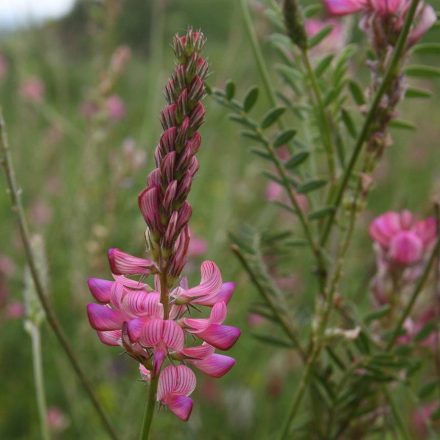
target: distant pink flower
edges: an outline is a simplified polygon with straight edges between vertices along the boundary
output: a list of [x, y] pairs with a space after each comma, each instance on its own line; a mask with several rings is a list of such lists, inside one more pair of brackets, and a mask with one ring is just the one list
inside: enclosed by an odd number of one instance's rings
[[12, 259], [9, 257], [5, 255], [0, 255], [0, 273], [4, 275], [6, 277], [12, 277], [16, 272], [16, 266]]
[[125, 118], [126, 114], [126, 105], [120, 97], [116, 95], [111, 95], [113, 96], [108, 97], [106, 101], [106, 107], [109, 118], [114, 121], [118, 121]]
[[196, 236], [191, 235], [191, 240], [188, 249], [188, 255], [191, 257], [197, 257], [205, 254], [208, 248], [208, 245], [206, 241]]
[[48, 425], [51, 431], [59, 433], [63, 431], [68, 427], [70, 423], [66, 415], [60, 408], [54, 406], [48, 408], [47, 415], [47, 419]]
[[1, 53], [0, 54], [0, 81], [2, 81], [6, 76], [8, 72], [8, 63], [5, 56]]
[[[394, 44], [398, 34], [402, 28], [412, 0], [324, 0], [324, 3], [329, 13], [334, 16], [342, 16], [357, 13], [361, 13], [363, 16], [361, 24], [362, 29], [372, 34], [374, 40], [380, 44], [380, 40], [385, 39], [386, 44]], [[411, 33], [408, 40], [409, 44], [413, 44], [419, 39], [432, 27], [436, 20], [436, 15], [434, 9], [429, 5], [421, 3], [416, 13]]]
[[416, 221], [413, 215], [408, 211], [399, 212], [388, 212], [375, 219], [371, 224], [369, 230], [371, 238], [377, 242], [382, 250], [386, 260], [403, 266], [407, 266], [415, 264], [421, 261], [427, 250], [436, 238], [436, 223], [434, 218], [429, 218], [422, 221]]
[[247, 321], [249, 326], [252, 327], [256, 327], [260, 326], [266, 322], [264, 321], [266, 321], [264, 317], [256, 313], [249, 313]]
[[337, 52], [341, 50], [344, 46], [346, 40], [343, 25], [340, 20], [334, 19], [310, 19], [305, 22], [305, 26], [306, 32], [309, 37], [313, 37], [315, 35], [328, 25], [332, 25], [332, 30], [328, 36], [317, 46], [313, 50], [318, 51], [321, 53], [326, 53]]
[[52, 222], [53, 215], [53, 211], [50, 205], [43, 199], [37, 199], [31, 206], [30, 211], [30, 215], [33, 222], [38, 225], [46, 225]]
[[417, 436], [416, 438], [419, 440], [427, 438], [428, 434], [429, 420], [434, 412], [440, 407], [440, 403], [437, 401], [435, 401], [416, 409], [411, 416], [412, 426]]
[[40, 103], [44, 100], [45, 89], [44, 85], [41, 79], [37, 76], [33, 76], [28, 78], [21, 84], [20, 89], [20, 94], [22, 98], [30, 102], [35, 103]]
[[117, 47], [111, 58], [111, 67], [114, 73], [119, 74], [122, 72], [129, 61], [131, 57], [131, 50], [129, 46], [125, 45], [120, 45], [122, 46]]
[[[268, 201], [276, 201], [287, 202], [288, 198], [285, 191], [283, 187], [275, 182], [271, 181], [267, 185], [265, 194]], [[302, 194], [294, 194], [299, 206], [302, 211], [307, 211], [309, 205], [308, 200], [306, 196]]]
[[25, 311], [23, 303], [19, 302], [12, 302], [7, 305], [6, 312], [6, 316], [10, 319], [19, 319], [23, 317], [25, 312]]

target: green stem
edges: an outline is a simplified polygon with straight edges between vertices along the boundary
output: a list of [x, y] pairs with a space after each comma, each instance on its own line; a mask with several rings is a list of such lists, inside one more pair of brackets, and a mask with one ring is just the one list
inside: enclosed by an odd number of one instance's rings
[[140, 440], [148, 440], [153, 418], [154, 414], [155, 407], [156, 401], [156, 396], [158, 384], [159, 375], [155, 376], [157, 377], [152, 378], [149, 389], [148, 398], [146, 406], [145, 411], [143, 422], [142, 432], [141, 433]]
[[90, 382], [81, 366], [65, 333], [45, 292], [31, 246], [31, 237], [21, 198], [21, 191], [18, 186], [9, 145], [3, 116], [0, 109], [0, 150], [2, 153], [0, 163], [4, 169], [8, 190], [10, 196], [12, 207], [12, 211], [15, 213], [26, 257], [39, 301], [44, 310], [48, 322], [58, 341], [66, 355], [82, 386], [100, 419], [109, 437], [115, 440], [119, 439], [112, 427], [94, 392]]
[[401, 333], [404, 323], [410, 314], [414, 305], [418, 298], [428, 278], [430, 272], [439, 253], [440, 249], [440, 237], [438, 237], [436, 243], [421, 277], [420, 277], [408, 303], [405, 308], [398, 322], [391, 338], [388, 344], [386, 349], [387, 351], [391, 350], [398, 338]]
[[272, 87], [271, 81], [265, 61], [253, 26], [252, 19], [250, 14], [247, 0], [240, 0], [241, 9], [244, 21], [245, 26], [257, 64], [258, 69], [263, 82], [264, 87], [270, 103], [273, 107], [277, 105], [277, 101], [275, 93]]
[[403, 440], [411, 440], [411, 438], [407, 431], [407, 430], [394, 401], [388, 389], [384, 386], [383, 388], [383, 392], [393, 415], [394, 420]]
[[47, 409], [45, 392], [43, 370], [41, 350], [41, 340], [39, 327], [29, 321], [29, 331], [32, 343], [32, 348], [33, 370], [36, 393], [37, 403], [40, 420], [41, 436], [42, 440], [50, 440], [50, 436], [47, 421]]
[[340, 206], [346, 189], [364, 144], [368, 137], [370, 130], [375, 118], [383, 97], [398, 71], [399, 65], [405, 50], [407, 39], [418, 4], [421, 0], [413, 0], [410, 7], [402, 30], [400, 34], [389, 65], [382, 82], [377, 92], [371, 105], [358, 138], [349, 162], [344, 172], [341, 183], [334, 201], [332, 204], [335, 208], [330, 214], [320, 241], [321, 245], [325, 246], [333, 225], [336, 214]]

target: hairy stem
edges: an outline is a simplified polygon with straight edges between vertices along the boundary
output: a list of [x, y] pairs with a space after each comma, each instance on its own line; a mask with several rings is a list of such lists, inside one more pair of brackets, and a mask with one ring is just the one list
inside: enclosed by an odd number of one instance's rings
[[40, 420], [41, 436], [42, 440], [50, 440], [50, 435], [47, 420], [47, 409], [44, 382], [41, 347], [41, 340], [39, 327], [30, 322], [29, 323], [29, 332], [31, 337], [32, 347], [33, 370], [36, 393], [37, 403]]
[[3, 116], [0, 110], [0, 151], [2, 152], [1, 163], [5, 173], [8, 190], [10, 196], [12, 207], [12, 211], [15, 213], [27, 260], [38, 298], [45, 312], [46, 317], [49, 324], [78, 378], [110, 438], [114, 440], [119, 440], [96, 396], [89, 381], [76, 356], [63, 330], [52, 306], [44, 290], [32, 249], [29, 229], [21, 199], [21, 192], [17, 183], [10, 150]]
[[404, 54], [409, 33], [416, 10], [420, 0], [412, 0], [405, 22], [392, 55], [392, 57], [381, 84], [376, 93], [373, 101], [368, 112], [362, 128], [347, 166], [342, 177], [342, 180], [332, 205], [335, 209], [330, 214], [320, 241], [321, 245], [324, 247], [330, 234], [335, 218], [337, 212], [340, 206], [348, 184], [353, 172], [358, 159], [370, 132], [371, 127], [375, 120], [375, 118], [383, 97], [398, 71], [400, 63]]
[[264, 287], [260, 283], [246, 259], [236, 244], [230, 247], [249, 276], [252, 282], [271, 309], [274, 316], [278, 321], [280, 326], [288, 337], [291, 339], [302, 359], [305, 363], [307, 355], [305, 351], [298, 339], [295, 331], [292, 327], [289, 321], [271, 296]]

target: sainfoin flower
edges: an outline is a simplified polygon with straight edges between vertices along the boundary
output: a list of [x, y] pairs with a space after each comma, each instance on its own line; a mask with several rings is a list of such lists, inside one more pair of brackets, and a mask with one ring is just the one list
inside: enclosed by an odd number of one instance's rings
[[[342, 16], [350, 14], [361, 13], [363, 17], [361, 23], [361, 29], [377, 34], [375, 36], [389, 44], [394, 44], [397, 36], [402, 28], [412, 0], [324, 0], [324, 3], [329, 13], [334, 16]], [[436, 21], [436, 15], [434, 9], [428, 4], [421, 3], [417, 11], [409, 38], [409, 43], [412, 44], [422, 37], [432, 26]]]
[[[223, 282], [219, 268], [213, 261], [204, 261], [201, 266], [201, 279], [198, 285], [189, 288], [187, 280], [181, 275], [186, 263], [190, 240], [188, 223], [193, 210], [186, 199], [199, 165], [195, 156], [202, 141], [198, 130], [203, 121], [205, 111], [201, 100], [205, 94], [204, 82], [208, 69], [207, 61], [200, 54], [205, 41], [203, 34], [189, 30], [185, 36], [175, 36], [173, 46], [178, 63], [164, 90], [168, 104], [162, 111], [161, 120], [164, 131], [155, 152], [156, 167], [147, 177], [147, 186], [138, 197], [139, 207], [147, 226], [146, 235], [150, 254], [149, 258], [132, 256], [117, 248], [110, 249], [108, 254], [113, 280], [91, 278], [88, 282], [89, 288], [97, 303], [87, 305], [89, 321], [103, 344], [123, 347], [127, 353], [140, 363], [140, 372], [144, 381], [158, 381], [157, 401], [166, 406], [180, 419], [188, 420], [194, 403], [189, 396], [196, 386], [196, 378], [189, 366], [193, 366], [209, 376], [222, 377], [236, 364], [233, 358], [214, 352], [231, 348], [240, 336], [240, 329], [224, 324], [227, 308], [235, 287], [233, 282]], [[203, 306], [210, 310], [206, 317], [189, 316], [189, 311]], [[152, 278], [152, 283], [148, 284], [148, 277]]]
[[401, 212], [388, 212], [376, 218], [370, 225], [369, 230], [371, 238], [378, 244], [383, 256], [386, 261], [403, 266], [408, 266], [416, 264], [421, 261], [426, 254], [426, 252], [435, 240], [437, 234], [436, 229], [436, 223], [434, 218], [430, 218], [420, 221], [416, 221], [412, 213], [406, 210]]

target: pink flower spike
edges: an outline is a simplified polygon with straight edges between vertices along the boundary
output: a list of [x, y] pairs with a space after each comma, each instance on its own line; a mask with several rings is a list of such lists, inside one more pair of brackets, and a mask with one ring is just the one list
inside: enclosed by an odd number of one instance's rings
[[111, 248], [108, 252], [108, 256], [112, 273], [118, 275], [148, 275], [154, 271], [155, 271], [155, 264], [150, 260], [140, 258], [132, 256], [116, 248]]
[[95, 330], [105, 331], [112, 330], [120, 330], [124, 319], [123, 315], [106, 305], [94, 304], [87, 304], [87, 311], [90, 324]]
[[366, 0], [324, 0], [324, 4], [326, 8], [330, 15], [337, 16], [341, 16], [356, 13], [361, 11], [366, 8]]
[[98, 302], [106, 304], [110, 301], [111, 293], [111, 289], [114, 282], [106, 280], [95, 278], [90, 278], [88, 281], [88, 286], [90, 291], [93, 296]]
[[193, 403], [192, 399], [188, 397], [194, 390], [196, 385], [196, 378], [191, 369], [183, 365], [175, 366], [170, 365], [163, 370], [159, 378], [157, 396], [157, 400], [165, 405], [179, 418], [184, 421], [188, 420], [192, 411]]

